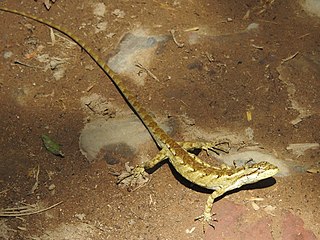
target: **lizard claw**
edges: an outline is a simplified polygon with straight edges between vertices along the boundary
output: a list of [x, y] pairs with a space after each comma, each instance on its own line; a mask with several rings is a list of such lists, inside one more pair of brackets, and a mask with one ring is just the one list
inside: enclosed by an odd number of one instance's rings
[[128, 191], [133, 191], [141, 187], [146, 183], [149, 181], [149, 175], [145, 170], [143, 166], [139, 165], [135, 167], [130, 167], [127, 162], [125, 166], [126, 170], [127, 171], [122, 172], [118, 177], [117, 181], [117, 185], [121, 185], [128, 188]]
[[230, 143], [228, 141], [224, 141], [224, 142], [217, 143], [216, 145], [212, 146], [206, 148], [205, 151], [208, 153], [209, 150], [217, 154], [218, 155], [220, 155], [220, 153], [218, 152], [229, 153], [230, 149]]
[[205, 232], [205, 225], [207, 224], [211, 227], [215, 229], [215, 227], [213, 223], [213, 222], [217, 222], [218, 221], [215, 217], [214, 219], [211, 217], [215, 215], [215, 213], [211, 214], [209, 214], [205, 212], [204, 214], [203, 212], [203, 214], [199, 216], [194, 219], [196, 221], [201, 220], [203, 224], [203, 232]]

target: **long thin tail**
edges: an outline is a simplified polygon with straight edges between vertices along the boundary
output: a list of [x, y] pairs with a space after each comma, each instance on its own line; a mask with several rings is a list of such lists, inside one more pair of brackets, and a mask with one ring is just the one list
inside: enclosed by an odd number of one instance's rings
[[136, 97], [127, 90], [127, 89], [118, 75], [108, 67], [108, 66], [87, 44], [70, 31], [62, 27], [47, 20], [42, 19], [26, 13], [4, 7], [0, 7], [0, 10], [11, 13], [26, 17], [33, 20], [46, 25], [57, 30], [67, 36], [80, 46], [83, 50], [87, 52], [88, 54], [106, 74], [110, 79], [124, 98], [128, 104], [137, 115], [146, 127], [160, 148], [164, 147], [162, 143], [167, 142], [166, 139], [170, 137], [161, 129], [142, 105], [138, 101]]

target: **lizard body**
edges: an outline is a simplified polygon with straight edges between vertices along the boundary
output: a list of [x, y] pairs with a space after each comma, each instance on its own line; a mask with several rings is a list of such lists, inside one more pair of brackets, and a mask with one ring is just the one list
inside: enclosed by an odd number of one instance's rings
[[191, 182], [200, 186], [214, 191], [208, 198], [204, 213], [200, 217], [206, 222], [210, 223], [212, 216], [211, 211], [214, 200], [226, 192], [240, 187], [244, 185], [257, 182], [275, 175], [278, 171], [277, 167], [267, 162], [262, 162], [250, 165], [246, 165], [241, 167], [232, 167], [224, 166], [218, 167], [212, 166], [188, 151], [195, 149], [212, 150], [219, 150], [217, 143], [209, 142], [176, 142], [162, 129], [159, 126], [143, 106], [138, 101], [136, 97], [128, 91], [121, 79], [117, 74], [110, 69], [107, 65], [87, 44], [72, 33], [62, 27], [51, 22], [26, 13], [10, 9], [4, 7], [0, 7], [1, 11], [12, 13], [31, 19], [46, 25], [59, 31], [67, 36], [77, 43], [96, 63], [101, 68], [114, 84], [120, 93], [131, 107], [143, 123], [161, 150], [155, 158], [144, 163], [140, 164], [133, 168], [131, 173], [125, 176], [120, 178], [118, 182], [122, 182], [126, 178], [136, 179], [140, 176], [145, 176], [145, 170], [152, 168], [158, 163], [167, 159], [182, 176]]

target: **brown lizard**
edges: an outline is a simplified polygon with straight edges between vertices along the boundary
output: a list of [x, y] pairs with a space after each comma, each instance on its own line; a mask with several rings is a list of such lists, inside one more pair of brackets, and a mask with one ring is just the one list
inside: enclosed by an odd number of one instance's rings
[[212, 219], [211, 211], [214, 200], [218, 197], [229, 191], [240, 187], [244, 185], [257, 182], [275, 175], [279, 169], [275, 166], [267, 162], [262, 162], [251, 165], [247, 164], [241, 167], [231, 167], [223, 165], [220, 167], [213, 166], [203, 161], [195, 155], [189, 152], [194, 149], [212, 150], [215, 151], [219, 145], [213, 142], [176, 142], [166, 133], [159, 126], [147, 111], [127, 89], [118, 75], [112, 71], [100, 57], [80, 39], [72, 33], [62, 27], [51, 22], [19, 11], [8, 9], [0, 6], [0, 10], [12, 13], [29, 18], [46, 25], [59, 31], [67, 36], [77, 43], [97, 64], [106, 74], [129, 104], [148, 130], [158, 146], [161, 150], [156, 157], [151, 160], [144, 163], [140, 164], [133, 168], [129, 174], [120, 176], [119, 183], [128, 178], [133, 182], [136, 178], [147, 176], [146, 170], [152, 168], [158, 163], [167, 159], [182, 176], [191, 182], [200, 186], [214, 191], [208, 198], [205, 208], [204, 213], [196, 219], [201, 219], [210, 224]]

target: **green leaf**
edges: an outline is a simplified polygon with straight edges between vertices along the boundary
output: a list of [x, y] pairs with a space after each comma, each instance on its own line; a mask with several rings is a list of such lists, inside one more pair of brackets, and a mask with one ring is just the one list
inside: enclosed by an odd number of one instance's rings
[[48, 136], [44, 134], [41, 137], [44, 145], [47, 150], [53, 154], [57, 156], [65, 157], [64, 156], [64, 155], [60, 149], [60, 145], [53, 140]]

